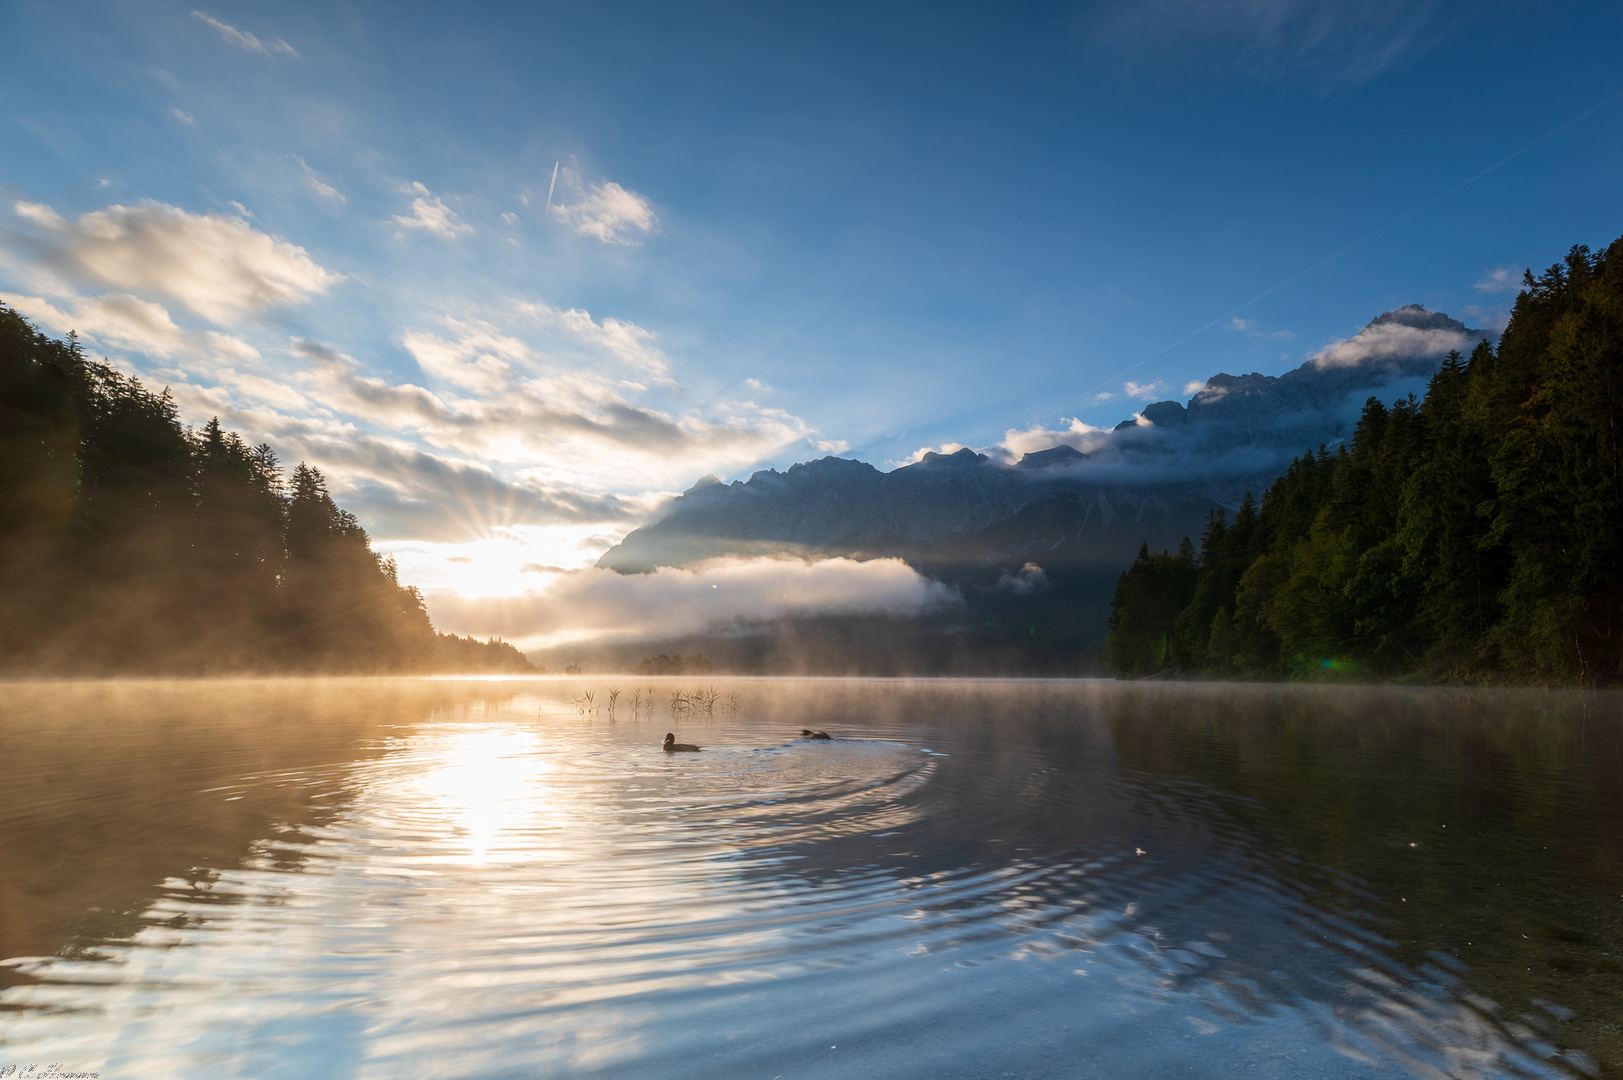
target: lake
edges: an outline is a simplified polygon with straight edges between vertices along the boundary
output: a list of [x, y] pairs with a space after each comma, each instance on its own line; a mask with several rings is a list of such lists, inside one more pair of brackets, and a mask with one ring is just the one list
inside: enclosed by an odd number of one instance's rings
[[[935, 681], [719, 679], [395, 680], [17, 683], [0, 684], [0, 1068], [48, 1064], [110, 1078], [371, 1077], [1567, 1077], [1623, 1073], [1623, 700], [1574, 692], [994, 680]], [[668, 730], [703, 750], [669, 755], [658, 744]]]

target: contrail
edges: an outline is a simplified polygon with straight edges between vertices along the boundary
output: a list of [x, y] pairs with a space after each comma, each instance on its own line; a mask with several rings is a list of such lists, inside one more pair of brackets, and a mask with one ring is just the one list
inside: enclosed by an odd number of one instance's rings
[[550, 206], [554, 192], [559, 169], [561, 162], [555, 162], [555, 166], [551, 181], [544, 211], [544, 215], [550, 211]]
[[1100, 390], [1131, 372], [1207, 331], [1270, 295], [1336, 260], [1388, 229], [1475, 182], [1623, 97], [1622, 90], [1566, 121], [1465, 180], [1407, 210], [1318, 262], [1289, 276], [1261, 293], [1174, 342], [1133, 364], [1049, 414], [1048, 418], [1057, 417]]

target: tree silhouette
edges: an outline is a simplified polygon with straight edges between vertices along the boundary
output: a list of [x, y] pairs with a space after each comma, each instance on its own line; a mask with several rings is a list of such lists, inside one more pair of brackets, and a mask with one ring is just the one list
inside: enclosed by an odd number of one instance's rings
[[417, 589], [400, 585], [394, 562], [377, 556], [355, 516], [335, 505], [320, 470], [301, 462], [287, 483], [269, 445], [250, 446], [213, 417], [195, 432], [182, 426], [174, 399], [85, 356], [74, 333], [64, 342], [41, 335], [16, 312], [0, 304], [0, 646], [0, 669], [13, 671], [206, 673], [227, 671], [374, 672], [534, 670], [512, 645], [435, 634]]

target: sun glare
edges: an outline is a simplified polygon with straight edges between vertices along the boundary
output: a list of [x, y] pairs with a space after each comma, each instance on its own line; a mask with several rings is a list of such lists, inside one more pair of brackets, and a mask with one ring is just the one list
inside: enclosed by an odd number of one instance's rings
[[588, 529], [569, 527], [517, 527], [501, 530], [483, 539], [460, 543], [378, 543], [375, 548], [396, 558], [402, 584], [415, 585], [426, 593], [451, 592], [466, 598], [514, 596], [544, 588], [555, 575], [590, 567], [613, 541]]
[[536, 753], [534, 734], [505, 726], [467, 727], [450, 734], [450, 744], [439, 755], [441, 763], [423, 773], [416, 786], [424, 804], [435, 809], [449, 828], [447, 837], [451, 851], [436, 861], [478, 866], [529, 856], [513, 842], [519, 836], [534, 836], [535, 817], [542, 816], [549, 801], [543, 775], [548, 767], [544, 757]]

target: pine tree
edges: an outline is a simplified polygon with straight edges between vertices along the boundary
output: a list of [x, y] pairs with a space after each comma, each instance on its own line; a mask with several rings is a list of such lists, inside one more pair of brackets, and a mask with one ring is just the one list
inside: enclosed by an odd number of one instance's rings
[[1107, 661], [1112, 671], [1124, 677], [1141, 677], [1173, 666], [1175, 621], [1191, 600], [1197, 579], [1198, 561], [1191, 541], [1185, 536], [1177, 553], [1151, 553], [1144, 543], [1133, 565], [1120, 578], [1112, 603], [1110, 622], [1111, 635], [1107, 642]]

